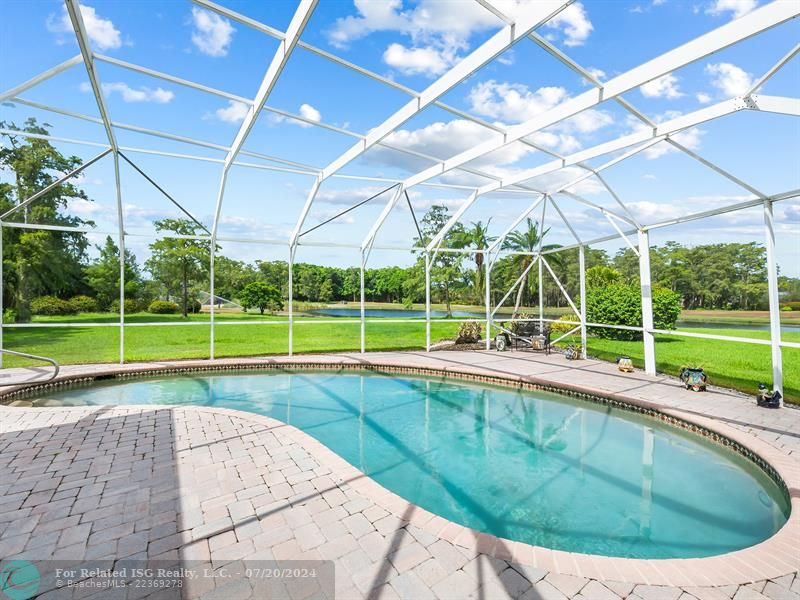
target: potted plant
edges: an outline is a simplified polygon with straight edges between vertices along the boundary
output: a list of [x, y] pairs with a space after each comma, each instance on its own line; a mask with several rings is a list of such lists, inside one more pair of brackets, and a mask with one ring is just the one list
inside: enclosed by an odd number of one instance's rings
[[683, 366], [680, 372], [680, 378], [685, 387], [693, 391], [705, 391], [708, 379], [708, 378], [701, 366]]

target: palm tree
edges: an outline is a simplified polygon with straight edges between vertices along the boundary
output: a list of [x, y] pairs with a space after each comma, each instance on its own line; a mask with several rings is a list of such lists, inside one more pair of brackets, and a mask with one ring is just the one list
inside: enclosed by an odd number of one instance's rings
[[[507, 236], [503, 243], [503, 248], [522, 253], [513, 255], [512, 260], [520, 274], [525, 274], [518, 289], [512, 318], [516, 318], [519, 310], [523, 295], [528, 286], [529, 272], [525, 272], [533, 261], [533, 253], [538, 252], [541, 241], [548, 232], [549, 228], [539, 233], [539, 223], [530, 218], [526, 218], [526, 229], [513, 232]], [[542, 245], [542, 251], [560, 247], [556, 244]]]
[[485, 257], [483, 252], [496, 238], [488, 235], [488, 230], [491, 218], [484, 224], [482, 221], [472, 222], [470, 227], [466, 229], [458, 236], [457, 243], [459, 247], [473, 247], [476, 251], [473, 256], [476, 267], [474, 278], [474, 283], [477, 294], [479, 303], [483, 300], [484, 294], [484, 285], [485, 275], [483, 267]]

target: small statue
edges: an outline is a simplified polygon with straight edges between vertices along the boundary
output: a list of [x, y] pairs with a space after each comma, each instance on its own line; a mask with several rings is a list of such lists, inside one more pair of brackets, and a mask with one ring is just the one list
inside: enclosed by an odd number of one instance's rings
[[779, 390], [771, 390], [763, 383], [759, 383], [758, 388], [759, 392], [756, 398], [757, 400], [757, 405], [761, 407], [772, 408], [780, 408], [782, 396]]
[[582, 356], [582, 349], [581, 345], [569, 344], [565, 350], [565, 358], [568, 360], [579, 360]]
[[708, 380], [707, 376], [702, 368], [683, 367], [680, 373], [680, 378], [686, 388], [696, 392], [702, 391], [706, 391], [707, 380]]
[[627, 356], [622, 356], [617, 358], [617, 365], [619, 370], [623, 372], [629, 372], [629, 373], [634, 371], [634, 367], [631, 358]]

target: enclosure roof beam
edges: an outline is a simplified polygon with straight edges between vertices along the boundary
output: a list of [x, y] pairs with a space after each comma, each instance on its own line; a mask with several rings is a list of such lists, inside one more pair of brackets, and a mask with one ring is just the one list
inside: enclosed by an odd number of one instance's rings
[[[131, 131], [145, 135], [161, 138], [224, 152], [228, 152], [228, 147], [214, 143], [133, 125], [112, 121], [111, 124], [113, 128]], [[15, 97], [11, 101], [43, 110], [56, 113], [91, 122], [102, 124], [102, 119], [95, 117], [58, 108], [25, 99]], [[240, 154], [294, 167], [306, 171], [310, 174], [315, 175], [319, 172], [319, 168], [309, 165], [281, 158], [245, 150], [241, 150]], [[173, 153], [161, 153], [151, 150], [152, 154], [163, 154], [171, 156], [181, 156], [194, 159], [217, 160]], [[239, 165], [244, 164], [238, 161], [233, 164]], [[224, 158], [217, 161], [224, 163]], [[76, 141], [76, 143], [90, 143]]]
[[286, 65], [295, 47], [319, 0], [301, 0], [284, 37], [274, 55], [255, 97], [226, 157], [225, 167], [226, 171], [239, 153], [279, 77]]
[[118, 146], [111, 124], [99, 78], [96, 71], [90, 42], [85, 27], [78, 0], [65, 0], [66, 7], [77, 41], [90, 83], [110, 145], [116, 153]]
[[477, 158], [484, 156], [509, 144], [629, 91], [671, 72], [798, 16], [800, 12], [800, 4], [792, 2], [772, 2], [664, 54], [640, 65], [606, 82], [602, 88], [585, 92], [525, 122], [510, 128], [502, 141], [488, 140], [447, 160], [443, 169], [436, 166], [406, 178], [405, 187], [413, 186]]
[[745, 96], [749, 96], [755, 93], [773, 76], [791, 60], [800, 50], [800, 43], [798, 43], [757, 81], [754, 83], [746, 93]]
[[53, 190], [101, 159], [111, 152], [113, 148], [108, 148], [90, 160], [80, 165], [71, 171], [65, 174], [45, 187], [9, 209], [0, 216], [0, 222], [13, 213], [26, 206]]
[[452, 225], [448, 226], [451, 222], [454, 224], [460, 219], [477, 197], [477, 189], [468, 198], [457, 210], [447, 223], [437, 232], [425, 248], [426, 252], [430, 252], [441, 243], [448, 232], [451, 229]]
[[57, 65], [26, 81], [19, 85], [9, 89], [4, 92], [0, 93], [0, 102], [4, 101], [26, 91], [31, 88], [74, 66], [83, 62], [83, 57], [81, 53], [74, 57]]
[[463, 59], [421, 93], [419, 97], [410, 101], [383, 122], [372, 129], [365, 140], [353, 146], [324, 168], [322, 174], [323, 180], [349, 163], [410, 119], [515, 43], [522, 37], [554, 16], [570, 4], [573, 0], [541, 0], [537, 4], [531, 5], [529, 10], [518, 19], [516, 23], [505, 27]]
[[758, 197], [762, 199], [767, 199], [767, 195], [753, 187], [737, 177], [710, 161], [700, 156], [685, 146], [671, 138], [667, 138], [667, 142], [702, 164]]
[[[675, 118], [658, 124], [654, 129], [646, 129], [611, 140], [566, 156], [563, 161], [552, 161], [533, 168], [527, 169], [503, 179], [500, 187], [504, 187], [525, 181], [532, 178], [557, 171], [568, 166], [621, 150], [636, 144], [673, 134], [700, 124], [747, 108], [742, 98], [733, 98]], [[497, 190], [494, 183], [481, 188], [481, 194]]]
[[[312, 188], [293, 231], [291, 245], [295, 244], [300, 231], [314, 201], [315, 195], [323, 181], [366, 152], [407, 121], [412, 118], [519, 40], [535, 28], [551, 19], [574, 0], [541, 0], [533, 6], [512, 25], [507, 26], [495, 34], [435, 81], [415, 98], [411, 100], [389, 117], [371, 130], [365, 139], [358, 142], [323, 169], [317, 185]], [[399, 200], [406, 186], [401, 186], [399, 193], [394, 194], [365, 239], [364, 249], [371, 244], [380, 226]], [[433, 168], [442, 169], [445, 163], [440, 162]]]
[[[559, 193], [577, 184], [598, 172], [614, 165], [630, 157], [662, 140], [664, 136], [660, 136], [647, 141], [642, 145], [617, 157], [595, 169], [588, 171], [574, 180], [553, 190], [541, 192], [546, 195], [551, 195]], [[480, 189], [469, 197], [450, 218], [437, 235], [443, 238], [458, 222], [466, 211], [480, 196], [490, 192], [505, 189], [503, 185], [494, 184], [485, 192], [486, 186]], [[554, 161], [536, 168], [540, 170], [534, 176], [546, 174], [560, 170], [566, 167], [563, 163], [568, 162], [566, 158], [564, 161]], [[607, 209], [598, 206], [588, 201], [583, 200], [584, 203], [594, 207], [603, 212], [609, 212], [624, 221], [630, 222], [629, 218], [618, 215]]]
[[[360, 74], [372, 80], [417, 99], [421, 97], [421, 93], [398, 82], [362, 67], [327, 51], [300, 40], [297, 46], [322, 58]], [[219, 5], [208, 0], [192, 0], [197, 4], [228, 18], [255, 29], [277, 39], [283, 39], [284, 33], [230, 9]], [[506, 127], [491, 123], [445, 103], [440, 100], [435, 100], [433, 105], [458, 117], [502, 134], [506, 132]], [[533, 148], [555, 157], [560, 157], [557, 153], [553, 151], [526, 139], [521, 139], [520, 142]]]
[[800, 98], [794, 98], [773, 96], [761, 95], [752, 95], [748, 97], [748, 107], [752, 110], [782, 114], [793, 116], [800, 116]]
[[[106, 56], [95, 54], [95, 59], [146, 75], [220, 97], [249, 106], [253, 104], [253, 100], [232, 94], [201, 84], [129, 62]], [[349, 130], [304, 117], [300, 115], [272, 107], [265, 104], [262, 109], [285, 118], [328, 130], [362, 140], [366, 139], [366, 135], [357, 133]], [[384, 140], [379, 145], [401, 152], [431, 161], [435, 163], [441, 163], [444, 159], [439, 158], [420, 152], [394, 145]], [[499, 177], [474, 169], [463, 168], [464, 171], [492, 180], [499, 180]], [[225, 148], [220, 145], [219, 149]]]
[[554, 197], [551, 197], [550, 199], [553, 206], [564, 224], [568, 229], [574, 238], [577, 243], [581, 244], [581, 239], [560, 208]]
[[402, 184], [398, 184], [391, 198], [385, 205], [383, 210], [362, 242], [361, 247], [362, 252], [371, 250], [373, 244], [376, 236], [380, 228], [388, 217], [398, 200], [402, 195], [404, 191]]
[[244, 104], [249, 105], [253, 105], [253, 100], [234, 94], [165, 73], [126, 61], [100, 54], [95, 54], [94, 58], [99, 61], [114, 65], [128, 70], [186, 87]]
[[547, 195], [543, 194], [538, 198], [524, 211], [513, 221], [511, 225], [507, 227], [487, 249], [487, 255], [500, 247], [510, 233], [514, 231], [519, 224], [545, 200], [546, 196]]

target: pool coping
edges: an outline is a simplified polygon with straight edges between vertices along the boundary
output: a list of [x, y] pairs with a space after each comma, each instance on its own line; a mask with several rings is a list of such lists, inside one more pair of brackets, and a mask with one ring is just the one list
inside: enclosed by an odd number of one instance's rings
[[[798, 545], [800, 538], [800, 462], [752, 435], [713, 419], [625, 394], [574, 384], [558, 384], [540, 377], [507, 373], [471, 365], [445, 366], [426, 364], [416, 355], [398, 353], [393, 361], [383, 355], [376, 360], [368, 355], [337, 355], [177, 361], [144, 363], [77, 365], [48, 384], [0, 390], [0, 403], [41, 391], [49, 391], [70, 384], [118, 378], [188, 372], [220, 372], [244, 369], [386, 370], [399, 373], [441, 376], [548, 391], [565, 392], [574, 397], [636, 411], [700, 433], [711, 432], [713, 441], [729, 445], [757, 464], [784, 486], [790, 503], [790, 515], [783, 527], [767, 540], [742, 550], [706, 558], [676, 559], [637, 559], [600, 556], [549, 549], [486, 534], [447, 520], [407, 501], [371, 479], [314, 438], [298, 429], [271, 418], [233, 409], [201, 407], [180, 407], [185, 409], [224, 414], [270, 426], [281, 423], [291, 437], [329, 467], [337, 478], [350, 481], [351, 486], [371, 501], [401, 519], [411, 511], [410, 522], [433, 535], [462, 547], [500, 559], [557, 573], [594, 579], [653, 585], [692, 586], [740, 585], [797, 572], [800, 568]], [[19, 407], [4, 405], [4, 410], [59, 410], [59, 407]]]

